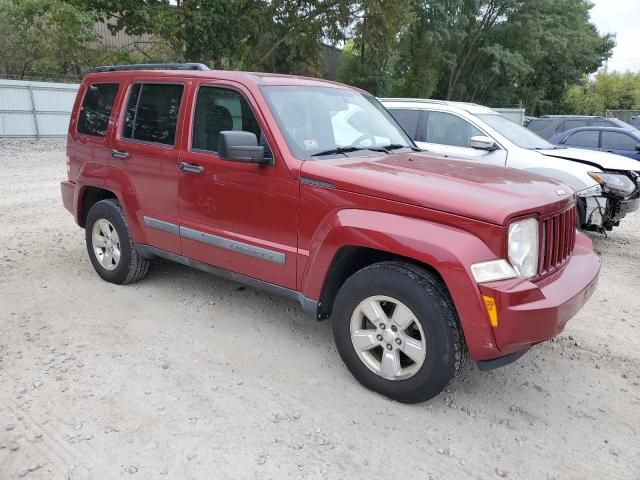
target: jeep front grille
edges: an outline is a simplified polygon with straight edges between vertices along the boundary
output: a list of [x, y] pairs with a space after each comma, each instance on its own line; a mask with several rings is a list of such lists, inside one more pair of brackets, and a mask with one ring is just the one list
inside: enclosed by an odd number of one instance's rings
[[576, 208], [574, 204], [568, 209], [555, 213], [541, 220], [542, 229], [541, 234], [541, 255], [539, 269], [539, 275], [545, 275], [557, 270], [565, 264], [571, 256], [575, 245], [577, 220], [576, 217]]

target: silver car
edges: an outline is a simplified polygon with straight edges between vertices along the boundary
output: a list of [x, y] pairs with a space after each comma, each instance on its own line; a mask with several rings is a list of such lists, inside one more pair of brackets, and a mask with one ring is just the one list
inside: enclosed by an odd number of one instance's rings
[[578, 227], [588, 230], [600, 231], [611, 230], [626, 214], [638, 209], [640, 205], [640, 164], [636, 161], [617, 155], [589, 150], [559, 147], [551, 144], [537, 135], [486, 107], [468, 103], [428, 100], [381, 98], [383, 104], [416, 142], [419, 147], [455, 159], [466, 160], [521, 169], [556, 179], [573, 187], [577, 194], [579, 215]]

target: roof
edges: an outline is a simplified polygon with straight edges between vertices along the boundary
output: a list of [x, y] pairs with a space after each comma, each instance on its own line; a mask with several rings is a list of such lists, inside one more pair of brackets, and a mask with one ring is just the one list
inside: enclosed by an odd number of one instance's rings
[[[170, 64], [167, 69], [159, 68], [163, 65], [150, 65], [147, 70], [144, 65], [134, 66], [115, 66], [99, 67], [87, 73], [86, 78], [123, 78], [138, 77], [142, 75], [146, 77], [171, 78], [207, 78], [224, 80], [239, 81], [246, 83], [253, 83], [257, 85], [271, 85], [320, 86], [326, 86], [358, 90], [357, 88], [332, 81], [309, 77], [293, 75], [225, 70], [194, 69], [188, 68], [171, 68], [174, 64]], [[195, 64], [184, 64], [185, 67]]]
[[620, 127], [610, 127], [588, 126], [582, 127], [576, 127], [559, 133], [553, 136], [555, 137], [559, 136], [563, 137], [581, 131], [604, 131], [622, 133], [630, 134], [635, 137], [640, 138], [640, 131], [630, 126], [630, 128]]
[[537, 118], [553, 118], [574, 119], [591, 119], [598, 118], [596, 119], [604, 118], [606, 118], [601, 116], [585, 115], [543, 115]]
[[440, 105], [460, 109], [473, 114], [494, 113], [494, 111], [487, 107], [478, 104], [465, 102], [450, 101], [427, 99], [405, 98], [379, 98], [380, 101], [384, 103], [391, 103], [410, 104], [414, 107], [422, 105], [426, 107], [428, 105]]

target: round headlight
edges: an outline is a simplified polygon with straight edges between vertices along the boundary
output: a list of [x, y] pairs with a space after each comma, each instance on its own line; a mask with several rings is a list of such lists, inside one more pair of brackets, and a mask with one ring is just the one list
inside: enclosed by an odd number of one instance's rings
[[508, 257], [511, 264], [516, 271], [521, 277], [530, 278], [536, 275], [538, 264], [539, 240], [539, 223], [537, 219], [532, 218], [514, 222], [510, 224], [508, 232]]

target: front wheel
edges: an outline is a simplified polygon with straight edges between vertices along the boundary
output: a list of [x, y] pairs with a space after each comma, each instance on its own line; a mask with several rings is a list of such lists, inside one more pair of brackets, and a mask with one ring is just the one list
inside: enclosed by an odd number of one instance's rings
[[404, 403], [414, 403], [427, 400], [435, 396], [453, 380], [462, 367], [465, 357], [464, 345], [454, 307], [445, 288], [435, 275], [414, 265], [398, 262], [384, 262], [369, 266], [357, 272], [346, 281], [339, 292], [335, 302], [332, 318], [332, 324], [335, 342], [342, 359], [355, 378], [368, 388]]

